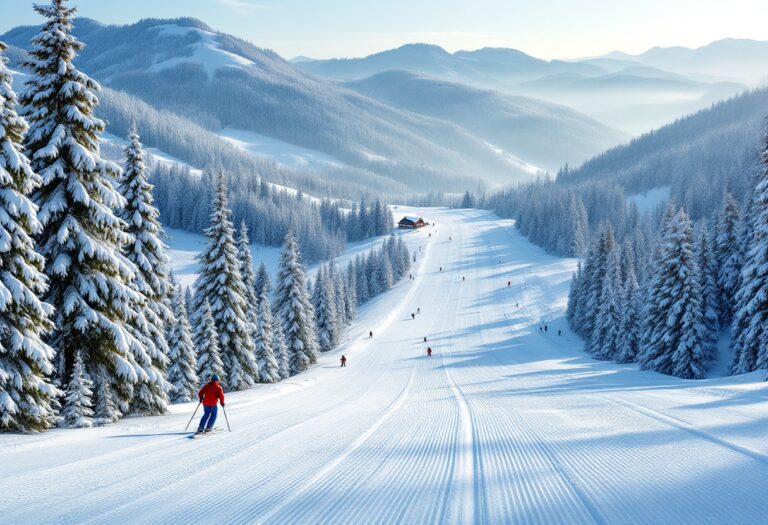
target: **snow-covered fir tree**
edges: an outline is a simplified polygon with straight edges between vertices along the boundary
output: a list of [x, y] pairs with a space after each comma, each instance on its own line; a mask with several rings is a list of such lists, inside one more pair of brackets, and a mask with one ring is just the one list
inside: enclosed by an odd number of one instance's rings
[[123, 208], [125, 201], [112, 185], [120, 176], [120, 167], [99, 157], [99, 136], [105, 124], [93, 116], [99, 85], [76, 68], [72, 61], [83, 46], [72, 34], [71, 20], [76, 10], [67, 7], [65, 0], [55, 0], [49, 5], [39, 5], [34, 8], [47, 20], [32, 41], [33, 47], [25, 64], [31, 77], [21, 98], [30, 127], [23, 144], [30, 157], [32, 169], [41, 176], [41, 186], [31, 194], [39, 208], [38, 217], [43, 229], [36, 237], [41, 254], [46, 258], [46, 270], [50, 286], [45, 300], [55, 307], [55, 328], [49, 343], [57, 352], [58, 379], [66, 384], [73, 375], [76, 351], [80, 353], [85, 375], [106, 372], [125, 410], [131, 401], [163, 406], [164, 398], [136, 399], [147, 391], [135, 392], [133, 387], [161, 377], [144, 345], [130, 334], [130, 323], [142, 314], [136, 307], [142, 298], [131, 286], [136, 269], [120, 252], [131, 241], [124, 224], [111, 210]]
[[65, 396], [63, 409], [61, 413], [62, 419], [62, 424], [67, 427], [76, 428], [91, 427], [93, 423], [93, 417], [94, 413], [92, 409], [93, 384], [85, 369], [84, 359], [81, 352], [75, 352], [74, 361]]
[[195, 348], [197, 351], [197, 375], [200, 382], [207, 382], [214, 374], [219, 376], [223, 382], [226, 378], [223, 361], [220, 354], [219, 339], [217, 332], [210, 305], [207, 299], [204, 299], [200, 316], [198, 318], [193, 337]]
[[258, 368], [254, 355], [252, 327], [248, 313], [247, 291], [241, 275], [237, 249], [223, 174], [218, 174], [216, 181], [216, 190], [210, 213], [210, 225], [206, 230], [207, 244], [200, 256], [201, 265], [200, 272], [195, 284], [197, 310], [206, 299], [210, 306], [219, 339], [219, 345], [225, 371], [227, 387], [233, 391], [253, 387], [258, 376]]
[[22, 141], [28, 125], [17, 113], [17, 100], [11, 84], [11, 76], [4, 57], [5, 45], [0, 41], [0, 431], [7, 430], [24, 432], [45, 430], [56, 422], [57, 397], [60, 393], [50, 382], [54, 350], [43, 341], [42, 336], [54, 328], [50, 318], [53, 313], [52, 308], [40, 299], [47, 289], [43, 259], [35, 250], [32, 235], [39, 233], [41, 228], [37, 218], [37, 210], [28, 197], [29, 193], [40, 184], [40, 178], [32, 171], [27, 158], [22, 151]]
[[238, 255], [240, 263], [240, 270], [245, 290], [245, 294], [249, 310], [255, 318], [256, 307], [258, 300], [256, 293], [257, 275], [254, 266], [250, 246], [247, 224], [243, 221], [240, 228], [238, 240]]
[[356, 273], [353, 262], [349, 261], [346, 270], [346, 284], [345, 307], [346, 319], [350, 322], [355, 319], [357, 312], [358, 299], [357, 294], [357, 284]]
[[258, 381], [262, 383], [273, 383], [281, 380], [279, 366], [275, 353], [274, 336], [274, 320], [271, 311], [271, 303], [268, 294], [264, 288], [258, 302], [258, 310], [256, 315], [254, 336], [255, 346], [255, 353], [259, 371]]
[[314, 310], [307, 292], [306, 279], [299, 252], [299, 247], [295, 236], [291, 230], [286, 237], [281, 256], [275, 292], [275, 309], [281, 325], [290, 361], [290, 371], [291, 375], [304, 371], [312, 364], [316, 362], [318, 349]]
[[697, 224], [694, 231], [695, 246], [694, 247], [696, 259], [699, 269], [702, 313], [707, 333], [711, 339], [707, 348], [714, 353], [707, 358], [712, 361], [716, 358], [715, 354], [719, 327], [719, 322], [717, 298], [718, 291], [717, 280], [717, 271], [715, 267], [715, 256], [711, 246], [711, 238], [705, 221], [701, 220]]
[[137, 267], [133, 285], [141, 296], [140, 310], [142, 314], [131, 325], [137, 338], [143, 343], [153, 365], [147, 368], [147, 378], [141, 381], [137, 391], [145, 393], [136, 397], [132, 410], [145, 414], [160, 414], [166, 410], [167, 394], [172, 388], [165, 380], [169, 350], [166, 337], [166, 330], [173, 322], [173, 313], [168, 307], [167, 302], [171, 289], [169, 277], [170, 265], [166, 246], [162, 240], [164, 234], [159, 221], [159, 212], [154, 205], [152, 184], [148, 183], [144, 152], [137, 127], [132, 125], [127, 145], [124, 151], [124, 167], [119, 189], [126, 202], [125, 207], [120, 211], [120, 215], [127, 225], [126, 230], [132, 240], [124, 249], [124, 254]]
[[681, 209], [664, 230], [664, 235], [660, 240], [658, 259], [652, 272], [644, 331], [640, 349], [639, 358], [642, 368], [690, 379], [703, 378], [712, 352], [710, 347], [712, 336], [708, 334], [701, 304], [701, 294], [699, 270], [694, 251], [693, 226], [686, 212]]
[[272, 309], [273, 323], [273, 349], [278, 366], [278, 375], [281, 380], [290, 377], [290, 355], [286, 343], [281, 322], [275, 314], [274, 305]]
[[623, 303], [621, 307], [621, 323], [619, 331], [618, 351], [613, 358], [620, 363], [628, 363], [635, 362], [639, 348], [640, 334], [640, 315], [642, 307], [642, 297], [635, 270], [635, 261], [633, 243], [627, 240], [622, 250], [622, 272], [624, 280], [623, 289]]
[[734, 317], [735, 297], [738, 286], [742, 260], [742, 253], [739, 235], [741, 224], [740, 214], [738, 205], [731, 194], [727, 193], [724, 197], [722, 208], [717, 218], [715, 246], [715, 260], [713, 264], [717, 272], [717, 285], [718, 289], [716, 295], [719, 318], [721, 326], [728, 326]]
[[197, 355], [192, 338], [192, 330], [189, 321], [182, 290], [179, 285], [174, 285], [173, 305], [174, 311], [174, 317], [169, 336], [169, 357], [170, 365], [168, 369], [168, 380], [172, 386], [170, 396], [172, 403], [180, 403], [195, 400], [199, 383], [196, 371], [197, 367]]
[[615, 358], [618, 352], [621, 338], [621, 324], [622, 314], [621, 309], [624, 303], [622, 276], [618, 250], [615, 246], [607, 255], [605, 274], [594, 323], [593, 331], [587, 345], [587, 351], [599, 359], [608, 360]]
[[264, 262], [262, 261], [256, 274], [254, 285], [254, 295], [257, 304], [260, 297], [265, 293], [270, 296], [272, 287], [270, 275]]
[[93, 423], [99, 426], [116, 422], [122, 415], [119, 409], [113, 392], [111, 386], [111, 379], [106, 375], [102, 373], [95, 378], [96, 398], [94, 413]]
[[317, 336], [320, 352], [326, 352], [334, 348], [338, 343], [340, 336], [340, 330], [334, 290], [334, 283], [328, 267], [322, 267], [317, 274], [313, 291], [312, 302], [315, 313]]
[[764, 137], [764, 145], [761, 167], [754, 177], [749, 213], [745, 217], [747, 232], [745, 236], [748, 241], [740, 277], [740, 284], [735, 296], [735, 313], [732, 328], [732, 340], [733, 360], [730, 371], [735, 374], [750, 372], [759, 369], [768, 369], [768, 131]]

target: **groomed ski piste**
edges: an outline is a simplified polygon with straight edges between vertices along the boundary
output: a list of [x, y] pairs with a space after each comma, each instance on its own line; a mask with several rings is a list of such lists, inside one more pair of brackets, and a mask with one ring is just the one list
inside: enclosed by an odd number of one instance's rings
[[[576, 260], [551, 257], [522, 238], [510, 223], [482, 210], [398, 209], [395, 214], [418, 213], [438, 226], [406, 234], [412, 247], [421, 246], [414, 281], [406, 280], [364, 307], [342, 346], [321, 358], [312, 370], [280, 383], [226, 395], [231, 434], [220, 411], [217, 427], [225, 431], [194, 441], [183, 430], [196, 404], [174, 405], [169, 416], [127, 419], [101, 428], [0, 436], [0, 523], [130, 523], [308, 523], [353, 524], [396, 523], [716, 524], [765, 523], [768, 512], [768, 390], [763, 374], [687, 381], [587, 358], [580, 339], [567, 330], [564, 313], [568, 285]], [[346, 369], [338, 366], [341, 353], [349, 357]], [[426, 357], [427, 344], [435, 353]]]

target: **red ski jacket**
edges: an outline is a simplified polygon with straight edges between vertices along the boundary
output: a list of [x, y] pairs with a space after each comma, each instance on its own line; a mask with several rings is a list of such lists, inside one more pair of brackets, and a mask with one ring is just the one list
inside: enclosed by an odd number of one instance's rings
[[219, 401], [223, 404], [225, 403], [224, 392], [218, 381], [210, 381], [199, 390], [198, 397], [201, 399], [204, 406], [216, 406]]

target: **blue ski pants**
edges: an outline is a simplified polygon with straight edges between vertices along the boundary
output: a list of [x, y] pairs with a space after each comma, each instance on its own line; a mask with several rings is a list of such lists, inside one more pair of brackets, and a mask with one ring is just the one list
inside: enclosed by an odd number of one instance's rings
[[199, 426], [199, 430], [202, 431], [206, 428], [210, 429], [213, 427], [217, 417], [217, 412], [218, 406], [203, 406], [203, 415], [200, 422]]

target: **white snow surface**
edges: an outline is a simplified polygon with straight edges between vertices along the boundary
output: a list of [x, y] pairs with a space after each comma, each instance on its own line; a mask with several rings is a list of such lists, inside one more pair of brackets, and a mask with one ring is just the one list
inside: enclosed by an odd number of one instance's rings
[[259, 156], [268, 157], [278, 164], [293, 168], [309, 168], [339, 166], [343, 164], [333, 157], [325, 153], [292, 144], [270, 137], [245, 130], [230, 128], [226, 128], [217, 133], [224, 139], [243, 151]]
[[170, 68], [182, 63], [198, 63], [202, 65], [208, 77], [212, 78], [218, 69], [229, 67], [253, 66], [253, 62], [239, 55], [224, 50], [219, 47], [219, 35], [195, 27], [182, 27], [177, 25], [170, 24], [155, 26], [159, 33], [170, 35], [183, 35], [191, 33], [196, 33], [200, 35], [200, 41], [193, 45], [193, 55], [185, 57], [175, 57], [157, 62], [148, 70], [153, 72]]
[[[169, 416], [131, 418], [97, 429], [57, 430], [38, 435], [0, 435], [1, 488], [4, 523], [488, 523], [729, 523], [763, 523], [768, 512], [768, 439], [768, 389], [763, 373], [698, 381], [682, 380], [587, 358], [579, 338], [568, 330], [562, 313], [575, 260], [551, 257], [522, 238], [510, 223], [481, 210], [404, 210], [438, 222], [438, 226], [404, 234], [424, 247], [414, 268], [415, 281], [406, 280], [362, 308], [338, 350], [323, 355], [312, 369], [287, 381], [227, 395], [227, 413], [233, 432], [227, 433], [223, 413], [216, 425], [226, 432], [201, 440], [189, 440], [183, 430], [196, 404], [173, 405]], [[423, 337], [427, 335], [436, 355], [426, 358]], [[340, 353], [349, 357], [346, 369], [337, 367]], [[412, 321], [409, 314], [419, 307], [422, 313]]]

